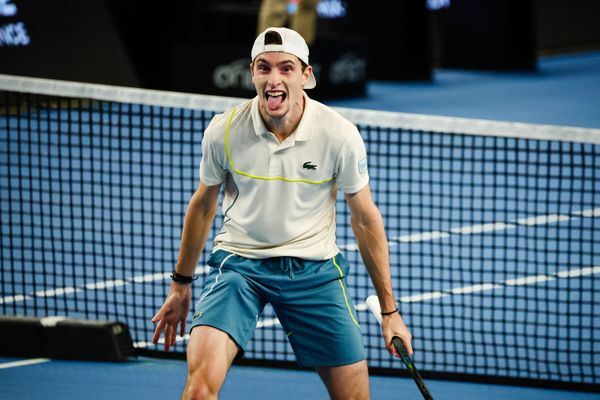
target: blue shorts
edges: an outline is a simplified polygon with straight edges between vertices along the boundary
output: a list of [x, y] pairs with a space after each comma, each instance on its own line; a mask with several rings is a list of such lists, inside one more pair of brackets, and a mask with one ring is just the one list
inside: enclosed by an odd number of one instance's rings
[[347, 365], [366, 359], [357, 315], [343, 279], [349, 270], [348, 262], [339, 254], [331, 259], [323, 261], [313, 261], [290, 257], [282, 257], [263, 259], [249, 259], [220, 250], [210, 257], [208, 263], [212, 268], [205, 280], [203, 290], [194, 312], [192, 326], [206, 325], [214, 327], [227, 333], [243, 351], [254, 333], [258, 319], [267, 303], [271, 304], [287, 336], [299, 364], [306, 367]]

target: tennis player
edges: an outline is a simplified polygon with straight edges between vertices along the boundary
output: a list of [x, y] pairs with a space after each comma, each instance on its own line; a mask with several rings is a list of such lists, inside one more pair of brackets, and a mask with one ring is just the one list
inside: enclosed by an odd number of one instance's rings
[[412, 355], [411, 336], [398, 312], [391, 285], [388, 246], [382, 218], [371, 196], [365, 146], [356, 127], [329, 108], [309, 98], [304, 90], [316, 86], [306, 43], [297, 32], [283, 28], [268, 28], [257, 37], [251, 51], [251, 74], [258, 95], [234, 109], [214, 117], [203, 137], [199, 187], [190, 200], [183, 227], [181, 247], [169, 294], [152, 321], [157, 324], [153, 339], [156, 344], [164, 332], [166, 350], [174, 345], [177, 333], [184, 335], [191, 299], [190, 283], [216, 213], [221, 184], [225, 186], [222, 207], [224, 222], [214, 241], [213, 251], [208, 263], [211, 267], [195, 309], [187, 352], [188, 376], [183, 399], [216, 399], [234, 358], [242, 355], [265, 305], [271, 303], [301, 366], [315, 367], [332, 399], [369, 399], [368, 370], [357, 317], [345, 283], [349, 267], [335, 243], [335, 207], [337, 190], [342, 190], [350, 210], [352, 227], [363, 259], [380, 301], [384, 339], [389, 352], [395, 354], [392, 337], [399, 336]]

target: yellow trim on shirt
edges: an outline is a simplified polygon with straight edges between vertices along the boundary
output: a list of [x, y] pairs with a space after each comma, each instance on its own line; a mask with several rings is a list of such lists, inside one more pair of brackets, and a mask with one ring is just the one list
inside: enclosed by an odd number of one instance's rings
[[263, 176], [251, 174], [237, 169], [234, 165], [231, 156], [228, 143], [229, 137], [230, 126], [232, 122], [235, 111], [235, 109], [233, 109], [229, 118], [226, 126], [225, 137], [225, 149], [228, 161], [232, 171], [238, 174], [252, 179], [263, 180], [278, 180], [291, 183], [299, 183], [318, 184], [322, 184], [330, 181], [334, 178], [329, 178], [324, 180], [318, 181], [309, 180], [305, 179], [298, 179], [288, 178], [280, 176]]

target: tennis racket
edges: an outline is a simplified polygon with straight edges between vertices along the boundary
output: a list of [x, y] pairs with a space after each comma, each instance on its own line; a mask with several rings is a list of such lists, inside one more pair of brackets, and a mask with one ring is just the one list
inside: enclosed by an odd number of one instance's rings
[[[428, 389], [425, 383], [408, 354], [406, 349], [399, 337], [393, 336], [392, 343], [412, 377], [425, 400], [434, 400]], [[366, 300], [367, 306], [374, 315], [380, 325], [381, 323], [381, 310], [378, 298], [376, 295], [371, 295]]]

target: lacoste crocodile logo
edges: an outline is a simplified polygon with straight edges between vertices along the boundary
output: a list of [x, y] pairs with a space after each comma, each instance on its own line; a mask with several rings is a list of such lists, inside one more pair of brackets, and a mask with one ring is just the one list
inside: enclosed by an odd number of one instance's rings
[[312, 161], [308, 161], [303, 164], [302, 168], [310, 170], [317, 170], [317, 165], [312, 163]]

